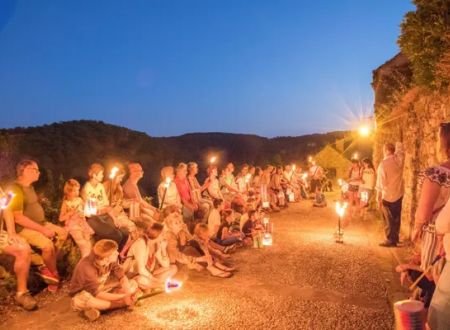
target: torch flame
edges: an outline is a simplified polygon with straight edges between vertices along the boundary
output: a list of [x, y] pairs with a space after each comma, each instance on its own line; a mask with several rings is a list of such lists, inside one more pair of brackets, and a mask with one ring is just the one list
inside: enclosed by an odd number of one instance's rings
[[210, 158], [210, 164], [214, 164], [217, 158], [218, 157], [214, 156]]
[[345, 213], [346, 208], [348, 207], [348, 203], [346, 202], [345, 202], [342, 204], [338, 201], [335, 206], [336, 212], [339, 216], [339, 217], [343, 217]]
[[164, 185], [166, 189], [169, 188], [170, 184], [172, 180], [170, 177], [168, 177], [165, 179], [165, 183]]
[[109, 177], [112, 181], [114, 179], [119, 169], [117, 168], [119, 167], [114, 166], [111, 170]]

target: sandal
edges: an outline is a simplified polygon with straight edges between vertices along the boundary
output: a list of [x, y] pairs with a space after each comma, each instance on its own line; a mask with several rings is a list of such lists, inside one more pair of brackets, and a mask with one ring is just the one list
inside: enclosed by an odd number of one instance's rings
[[234, 267], [228, 267], [224, 265], [216, 263], [215, 265], [214, 263], [214, 267], [215, 267], [223, 271], [227, 272], [231, 272], [236, 271], [236, 268]]
[[208, 267], [208, 270], [212, 276], [217, 277], [224, 278], [228, 278], [232, 276], [232, 273], [221, 270], [220, 269], [215, 267], [216, 266], [210, 266], [212, 267]]

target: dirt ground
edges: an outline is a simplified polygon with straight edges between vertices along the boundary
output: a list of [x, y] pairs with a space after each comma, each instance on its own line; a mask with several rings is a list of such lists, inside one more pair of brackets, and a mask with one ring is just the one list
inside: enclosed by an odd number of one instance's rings
[[404, 298], [405, 293], [399, 286], [397, 276], [393, 273], [400, 251], [396, 249], [381, 248], [376, 244], [382, 240], [382, 224], [373, 214], [369, 214], [363, 219], [355, 219], [344, 233], [344, 244], [335, 244], [333, 236], [337, 221], [333, 203], [333, 195], [328, 195], [328, 208], [313, 208], [310, 201], [290, 204], [289, 208], [271, 216], [271, 220], [274, 224], [274, 246], [259, 249], [247, 248], [232, 254], [238, 270], [231, 279], [214, 278], [205, 273], [183, 271], [180, 275], [184, 282], [183, 288], [178, 292], [166, 293], [141, 301], [141, 305], [130, 311], [118, 311], [106, 314], [92, 324], [70, 310], [70, 300], [67, 296], [65, 288], [55, 295], [43, 293], [38, 296], [40, 308], [34, 312], [24, 312], [15, 307], [8, 313], [2, 316], [1, 329], [206, 329], [377, 329], [393, 329], [392, 301]]

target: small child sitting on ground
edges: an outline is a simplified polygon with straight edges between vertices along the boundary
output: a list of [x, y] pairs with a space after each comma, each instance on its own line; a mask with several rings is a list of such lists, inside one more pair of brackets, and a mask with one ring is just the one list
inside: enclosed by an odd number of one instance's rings
[[322, 191], [320, 187], [317, 187], [316, 189], [315, 196], [313, 204], [314, 207], [325, 207], [327, 206], [327, 202], [326, 201], [325, 196]]

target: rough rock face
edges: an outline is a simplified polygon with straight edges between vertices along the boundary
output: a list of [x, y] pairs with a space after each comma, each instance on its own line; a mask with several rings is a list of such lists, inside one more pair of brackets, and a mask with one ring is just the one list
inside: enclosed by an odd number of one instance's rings
[[399, 141], [403, 142], [406, 154], [404, 171], [405, 191], [402, 216], [402, 231], [406, 238], [410, 236], [419, 192], [418, 174], [427, 167], [438, 164], [443, 160], [443, 156], [439, 154], [439, 126], [441, 122], [450, 121], [450, 90], [438, 92], [431, 92], [411, 85], [411, 72], [408, 62], [403, 55], [399, 54], [374, 71], [372, 85], [375, 92], [375, 115], [377, 126], [374, 149], [374, 159], [376, 166], [382, 157], [382, 147], [384, 143]]

